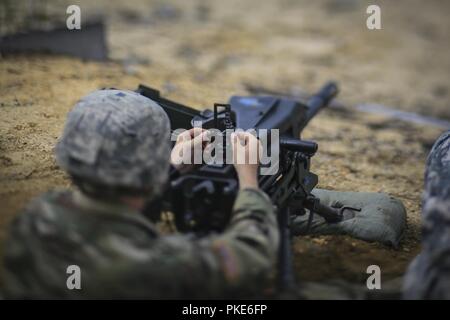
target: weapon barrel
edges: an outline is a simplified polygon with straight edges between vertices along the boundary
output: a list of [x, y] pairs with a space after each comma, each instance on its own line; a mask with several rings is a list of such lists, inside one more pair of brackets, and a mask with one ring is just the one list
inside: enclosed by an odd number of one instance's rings
[[308, 108], [305, 125], [323, 108], [327, 106], [332, 99], [337, 95], [338, 91], [337, 84], [333, 82], [329, 82], [320, 89], [321, 90], [309, 98], [306, 104]]

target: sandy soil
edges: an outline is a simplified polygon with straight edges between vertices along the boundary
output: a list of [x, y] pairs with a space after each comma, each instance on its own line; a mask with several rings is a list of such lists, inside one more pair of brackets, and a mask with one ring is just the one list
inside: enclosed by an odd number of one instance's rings
[[304, 133], [304, 137], [318, 142], [321, 148], [314, 158], [312, 168], [320, 177], [320, 187], [339, 190], [382, 191], [392, 194], [403, 201], [408, 211], [408, 228], [399, 250], [342, 236], [308, 237], [295, 239], [295, 264], [299, 280], [343, 279], [356, 283], [365, 283], [367, 265], [380, 264], [384, 281], [402, 276], [407, 265], [420, 249], [420, 200], [426, 154], [442, 129], [411, 124], [358, 112], [350, 112], [353, 105], [364, 102], [380, 103], [404, 110], [450, 119], [448, 74], [450, 70], [449, 44], [446, 38], [450, 27], [446, 14], [450, 8], [449, 1], [375, 1], [382, 6], [383, 31], [368, 31], [365, 26], [367, 2], [346, 0], [314, 1], [233, 1], [175, 1], [170, 5], [157, 1], [97, 1], [93, 4], [81, 0], [82, 10], [91, 16], [101, 11], [108, 17], [109, 44], [113, 61], [105, 63], [84, 62], [74, 58], [56, 57], [41, 55], [4, 57], [0, 61], [0, 240], [5, 238], [6, 225], [32, 197], [54, 187], [70, 187], [67, 179], [55, 164], [52, 150], [64, 124], [65, 115], [78, 98], [95, 89], [109, 87], [135, 89], [140, 82], [159, 88], [170, 98], [200, 108], [211, 106], [214, 102], [225, 102], [232, 94], [246, 94], [245, 85], [251, 84], [291, 93], [314, 90], [328, 79], [338, 80], [342, 89], [340, 100], [348, 108], [326, 110], [312, 122]]

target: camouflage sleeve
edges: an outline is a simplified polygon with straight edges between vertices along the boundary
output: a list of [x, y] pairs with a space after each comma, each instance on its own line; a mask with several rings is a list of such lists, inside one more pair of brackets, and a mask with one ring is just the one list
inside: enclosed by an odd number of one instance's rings
[[[126, 256], [123, 263], [112, 266], [109, 271], [100, 275], [105, 280], [95, 286], [107, 291], [114, 296], [139, 298], [193, 298], [248, 297], [255, 292], [259, 291], [266, 281], [275, 261], [278, 245], [278, 231], [276, 220], [270, 200], [262, 191], [248, 189], [239, 192], [234, 208], [234, 215], [229, 226], [222, 234], [203, 238], [199, 240], [188, 239], [186, 235], [177, 235], [161, 237], [152, 244], [150, 248], [138, 248], [134, 245], [130, 248], [122, 251]], [[120, 279], [128, 273], [127, 279]], [[130, 282], [131, 277], [136, 280]], [[124, 268], [128, 271], [123, 272]]]
[[210, 241], [211, 250], [216, 256], [221, 267], [221, 272], [226, 285], [237, 285], [241, 284], [247, 280], [253, 281], [260, 276], [264, 277], [270, 272], [276, 259], [279, 241], [278, 229], [276, 219], [271, 202], [267, 195], [260, 190], [252, 189], [246, 189], [239, 192], [238, 196], [234, 205], [232, 221], [226, 231], [220, 236]]

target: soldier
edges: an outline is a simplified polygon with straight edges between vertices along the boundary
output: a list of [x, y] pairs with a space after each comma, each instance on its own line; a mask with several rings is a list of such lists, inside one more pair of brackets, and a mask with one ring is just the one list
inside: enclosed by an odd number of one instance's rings
[[438, 138], [431, 151], [428, 157], [425, 175], [425, 189], [423, 197], [422, 212], [423, 228], [422, 237], [422, 251], [411, 264], [407, 272], [404, 283], [404, 297], [407, 299], [450, 299], [450, 131], [447, 131]]
[[[235, 165], [240, 184], [240, 190], [234, 205], [232, 221], [222, 234], [195, 240], [183, 235], [161, 235], [152, 223], [140, 214], [146, 205], [163, 192], [169, 175], [170, 143], [170, 126], [168, 117], [160, 106], [153, 101], [131, 91], [101, 90], [90, 94], [79, 101], [68, 115], [64, 132], [56, 147], [57, 162], [71, 177], [77, 189], [73, 191], [52, 191], [34, 200], [13, 222], [5, 246], [4, 267], [4, 293], [6, 298], [209, 298], [229, 296], [236, 297], [237, 292], [246, 294], [254, 291], [256, 285], [263, 284], [274, 263], [278, 246], [278, 230], [270, 199], [258, 188], [256, 164]], [[239, 140], [247, 148], [238, 148], [239, 152], [257, 152], [258, 144], [250, 143], [253, 136], [240, 133], [233, 138], [233, 145]], [[192, 141], [176, 143], [189, 143], [191, 148], [203, 141], [205, 132], [189, 130]], [[70, 285], [70, 265], [80, 269], [78, 288]], [[178, 166], [177, 170], [187, 170]]]

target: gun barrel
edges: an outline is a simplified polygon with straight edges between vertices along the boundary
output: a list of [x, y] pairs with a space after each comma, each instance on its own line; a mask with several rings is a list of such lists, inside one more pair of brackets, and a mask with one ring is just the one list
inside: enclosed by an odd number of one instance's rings
[[315, 94], [309, 98], [306, 104], [308, 108], [305, 125], [323, 108], [327, 106], [332, 99], [338, 94], [338, 88], [337, 84], [333, 82], [330, 82], [325, 85]]

